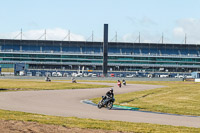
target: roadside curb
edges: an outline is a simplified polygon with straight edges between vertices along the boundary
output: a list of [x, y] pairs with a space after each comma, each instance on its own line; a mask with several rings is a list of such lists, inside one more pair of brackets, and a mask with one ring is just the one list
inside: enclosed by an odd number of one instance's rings
[[[123, 106], [117, 105], [113, 105], [113, 108], [111, 109], [118, 110], [128, 110], [132, 111], [139, 110], [139, 108], [133, 107]], [[98, 105], [94, 103], [90, 100], [87, 99], [83, 100], [80, 102], [94, 106], [96, 106]]]

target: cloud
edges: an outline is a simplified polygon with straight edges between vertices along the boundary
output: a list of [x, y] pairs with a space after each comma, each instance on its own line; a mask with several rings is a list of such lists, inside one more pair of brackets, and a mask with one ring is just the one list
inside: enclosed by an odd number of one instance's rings
[[[163, 31], [167, 31], [164, 33], [164, 43], [184, 43], [185, 35], [187, 36], [187, 44], [200, 44], [200, 19], [191, 18], [187, 18], [185, 19], [180, 19], [176, 21], [176, 25], [171, 29], [172, 28]], [[150, 18], [146, 17], [144, 17], [140, 19], [134, 19], [130, 17], [127, 17], [129, 20], [130, 21], [138, 28], [141, 33], [141, 42], [152, 43], [161, 43], [161, 40], [162, 34], [159, 30], [157, 26], [158, 24]], [[138, 33], [128, 33], [124, 35], [123, 34], [122, 41], [129, 42], [138, 42]], [[154, 30], [157, 29], [157, 31]]]
[[[162, 34], [151, 34], [148, 32], [143, 32], [145, 33], [140, 33], [140, 42], [143, 43], [161, 43], [162, 41]], [[125, 42], [131, 42], [135, 43], [139, 42], [139, 34], [135, 34], [131, 33], [133, 34], [126, 34], [122, 37], [122, 41]], [[163, 41], [165, 43], [170, 43], [170, 39], [169, 38], [164, 36]]]
[[178, 25], [173, 29], [173, 33], [174, 37], [176, 40], [180, 40], [180, 39], [184, 40], [185, 34], [187, 35], [187, 43], [200, 43], [200, 19], [189, 18], [187, 19], [182, 19], [178, 20], [176, 24]]
[[129, 33], [122, 36], [122, 41], [125, 42], [136, 42], [138, 37], [139, 36], [137, 36], [134, 34]]
[[185, 36], [185, 32], [183, 28], [181, 27], [178, 27], [174, 28], [173, 32], [175, 37], [179, 37], [178, 38]]
[[[68, 30], [63, 29], [59, 28], [55, 28], [53, 29], [46, 29], [46, 39], [49, 40], [63, 40], [65, 37], [65, 40], [68, 40], [68, 36], [67, 36], [69, 32], [68, 31]], [[23, 32], [23, 39], [28, 40], [28, 39], [39, 40], [37, 39], [44, 40], [45, 38], [45, 29], [40, 29], [38, 30], [31, 30]], [[0, 34], [0, 38], [11, 39], [20, 39], [20, 31], [16, 32], [6, 33]], [[73, 41], [84, 41], [86, 40], [84, 36], [73, 33], [70, 33], [70, 40]]]

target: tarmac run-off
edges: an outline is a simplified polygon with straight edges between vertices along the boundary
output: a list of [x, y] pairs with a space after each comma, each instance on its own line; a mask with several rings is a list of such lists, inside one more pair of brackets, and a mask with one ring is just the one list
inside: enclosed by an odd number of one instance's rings
[[[155, 124], [170, 125], [179, 126], [196, 127], [200, 128], [200, 117], [183, 116], [175, 115], [154, 113], [148, 112], [136, 111], [120, 110], [116, 110], [98, 109], [97, 107], [87, 104], [80, 102], [85, 99], [88, 99], [96, 97], [100, 97], [106, 93], [110, 88], [99, 88], [97, 89], [84, 89], [62, 90], [52, 90], [30, 91], [4, 92], [0, 92], [0, 109], [15, 111], [19, 111], [33, 113], [49, 115], [58, 116], [70, 117], [89, 118], [103, 120], [125, 121], [130, 122], [151, 123]], [[115, 95], [116, 94], [125, 93], [144, 90], [157, 88], [162, 86], [153, 85], [129, 84], [125, 87], [119, 88], [116, 85], [118, 84], [104, 83], [91, 83], [94, 84], [100, 84], [113, 85]]]

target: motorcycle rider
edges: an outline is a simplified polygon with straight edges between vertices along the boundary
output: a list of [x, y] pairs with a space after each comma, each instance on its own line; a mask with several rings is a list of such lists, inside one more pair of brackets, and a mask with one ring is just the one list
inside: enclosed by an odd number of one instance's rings
[[121, 81], [119, 79], [117, 83], [120, 88], [121, 88]]
[[75, 77], [72, 77], [72, 83], [77, 83]]
[[47, 82], [51, 82], [51, 78], [50, 80], [49, 76], [46, 76], [45, 81]]
[[111, 88], [106, 94], [106, 95], [103, 100], [104, 100], [104, 104], [111, 99], [115, 98], [114, 97], [113, 88]]
[[123, 79], [122, 81], [124, 86], [126, 86], [126, 81]]
[[107, 97], [112, 98], [114, 97], [113, 88], [111, 88], [106, 94]]

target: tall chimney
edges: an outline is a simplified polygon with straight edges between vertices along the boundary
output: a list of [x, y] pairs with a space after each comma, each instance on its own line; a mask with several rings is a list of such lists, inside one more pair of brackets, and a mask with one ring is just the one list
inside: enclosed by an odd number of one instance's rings
[[108, 24], [104, 24], [104, 35], [103, 50], [103, 76], [106, 77], [107, 77], [107, 66], [108, 62], [107, 64], [108, 56]]

